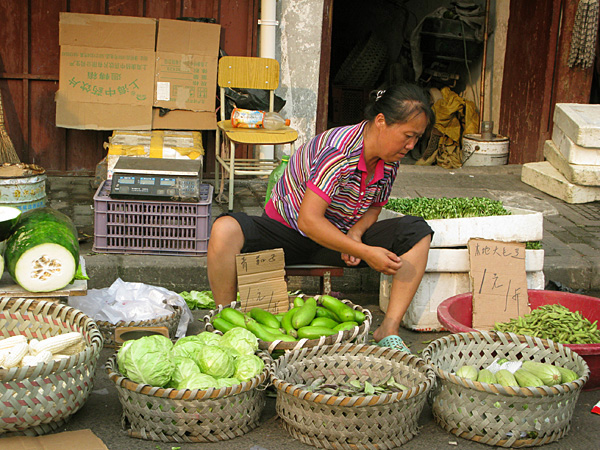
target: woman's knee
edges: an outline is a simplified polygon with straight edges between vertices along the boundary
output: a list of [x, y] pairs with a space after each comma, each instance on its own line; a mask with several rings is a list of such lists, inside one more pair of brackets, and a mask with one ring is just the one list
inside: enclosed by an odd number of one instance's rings
[[209, 241], [209, 251], [215, 247], [225, 246], [228, 248], [235, 248], [239, 251], [243, 247], [244, 238], [242, 230], [237, 220], [230, 216], [223, 216], [216, 219], [211, 228], [211, 235]]

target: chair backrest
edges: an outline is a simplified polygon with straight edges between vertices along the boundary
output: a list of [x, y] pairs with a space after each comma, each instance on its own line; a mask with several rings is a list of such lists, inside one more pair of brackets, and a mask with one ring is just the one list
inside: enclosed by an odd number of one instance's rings
[[220, 87], [274, 90], [278, 88], [279, 82], [279, 64], [277, 60], [269, 58], [229, 56], [224, 56], [219, 60], [218, 73], [218, 83]]
[[[218, 75], [217, 82], [220, 88], [220, 93], [221, 105], [225, 105], [225, 88], [260, 89], [269, 90], [269, 111], [274, 111], [274, 91], [279, 85], [279, 64], [277, 60], [269, 58], [253, 57], [225, 56], [220, 58], [218, 66]], [[221, 107], [221, 120], [225, 119], [225, 110]]]

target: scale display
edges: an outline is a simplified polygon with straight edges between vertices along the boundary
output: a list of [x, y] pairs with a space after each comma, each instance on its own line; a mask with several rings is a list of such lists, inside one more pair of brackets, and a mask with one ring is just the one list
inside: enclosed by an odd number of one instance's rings
[[200, 202], [202, 161], [153, 158], [125, 157], [121, 156], [115, 166], [111, 183], [111, 197], [120, 198], [167, 200], [182, 202]]

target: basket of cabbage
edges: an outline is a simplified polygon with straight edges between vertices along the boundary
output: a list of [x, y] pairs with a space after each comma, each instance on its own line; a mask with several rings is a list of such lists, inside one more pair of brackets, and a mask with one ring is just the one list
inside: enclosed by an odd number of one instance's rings
[[122, 406], [122, 426], [131, 437], [164, 442], [215, 442], [234, 438], [243, 435], [257, 426], [265, 401], [264, 391], [273, 361], [268, 353], [258, 349], [258, 340], [251, 332], [242, 328], [234, 328], [223, 335], [207, 332], [181, 338], [174, 342], [161, 335], [146, 336], [139, 339], [128, 341], [105, 363], [109, 378], [115, 383]]

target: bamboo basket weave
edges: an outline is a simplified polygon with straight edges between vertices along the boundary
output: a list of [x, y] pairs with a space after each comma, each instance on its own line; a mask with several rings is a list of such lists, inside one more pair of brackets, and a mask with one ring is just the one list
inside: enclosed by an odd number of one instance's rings
[[[365, 449], [374, 450], [395, 448], [411, 440], [418, 432], [417, 422], [425, 403], [428, 392], [435, 382], [435, 375], [432, 369], [419, 357], [392, 349], [371, 345], [356, 345], [347, 343], [301, 349], [285, 353], [274, 362], [271, 380], [277, 391], [276, 409], [283, 422], [283, 426], [291, 436], [307, 444], [322, 448], [337, 449]], [[396, 381], [409, 387], [407, 391], [377, 395], [337, 396], [314, 393], [299, 385], [309, 384], [317, 378], [325, 378], [326, 383], [346, 383], [351, 380], [368, 381], [375, 385], [385, 382], [393, 375]]]
[[[430, 363], [439, 378], [439, 383], [432, 391], [432, 409], [435, 420], [445, 430], [459, 437], [490, 445], [515, 448], [542, 445], [558, 440], [568, 433], [575, 406], [583, 386], [589, 377], [590, 370], [583, 358], [561, 344], [537, 338], [506, 333], [481, 331], [453, 334], [436, 340], [428, 345], [422, 355], [426, 362]], [[526, 360], [556, 364], [574, 371], [581, 377], [572, 382], [552, 386], [530, 387], [504, 387], [499, 384], [480, 383], [452, 374], [463, 365], [473, 365], [480, 368], [487, 366], [498, 358], [506, 358], [511, 361]]]
[[169, 332], [169, 337], [175, 337], [178, 326], [183, 310], [181, 307], [174, 305], [170, 305], [174, 308], [174, 312], [168, 315], [161, 316], [153, 319], [137, 321], [120, 321], [115, 324], [105, 321], [96, 320], [96, 323], [104, 338], [104, 347], [109, 348], [117, 348], [118, 346], [115, 341], [115, 332], [118, 327], [166, 327]]
[[28, 340], [35, 338], [39, 340], [65, 332], [80, 331], [83, 335], [87, 344], [84, 351], [59, 361], [31, 366], [0, 369], [0, 397], [2, 401], [2, 417], [0, 421], [0, 436], [14, 436], [19, 435], [36, 436], [45, 434], [61, 428], [84, 404], [93, 387], [93, 378], [103, 341], [102, 336], [93, 320], [79, 310], [53, 302], [19, 298], [0, 298], [0, 336], [4, 338], [20, 334], [25, 335]]
[[131, 437], [154, 441], [173, 442], [215, 442], [227, 440], [243, 435], [258, 426], [261, 413], [266, 403], [264, 390], [273, 361], [267, 352], [261, 352], [257, 355], [265, 362], [265, 369], [261, 374], [250, 380], [231, 387], [213, 388], [206, 390], [179, 390], [155, 387], [149, 385], [136, 383], [119, 373], [115, 353], [106, 363], [107, 376], [115, 383], [120, 401], [123, 408], [121, 425]]
[[[267, 350], [271, 353], [277, 350], [282, 350], [286, 351], [325, 345], [329, 345], [347, 342], [352, 342], [360, 344], [366, 343], [372, 320], [372, 315], [370, 311], [352, 303], [348, 300], [341, 300], [346, 304], [364, 313], [366, 317], [363, 323], [359, 326], [349, 330], [341, 331], [336, 334], [328, 336], [323, 336], [318, 339], [301, 339], [296, 342], [287, 342], [281, 341], [267, 342], [259, 339], [259, 349]], [[214, 332], [218, 334], [222, 334], [220, 331], [216, 330], [212, 324], [212, 319], [225, 308], [230, 307], [236, 309], [240, 309], [240, 303], [235, 301], [226, 306], [220, 305], [209, 313], [203, 319], [206, 331]]]

